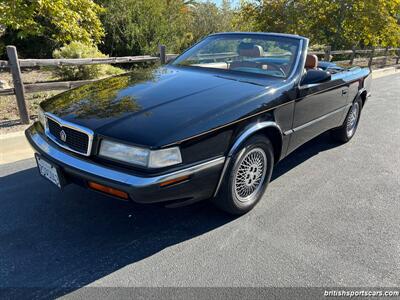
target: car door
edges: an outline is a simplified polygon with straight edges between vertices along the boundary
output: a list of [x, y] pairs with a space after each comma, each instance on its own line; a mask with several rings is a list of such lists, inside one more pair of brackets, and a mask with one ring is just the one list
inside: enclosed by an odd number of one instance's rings
[[342, 119], [344, 110], [347, 106], [348, 86], [343, 80], [333, 78], [329, 81], [315, 84], [301, 85], [298, 87], [297, 98], [295, 101], [295, 106], [292, 129], [292, 136], [289, 145], [288, 152], [292, 151], [309, 140], [322, 133], [332, 128], [337, 127]]

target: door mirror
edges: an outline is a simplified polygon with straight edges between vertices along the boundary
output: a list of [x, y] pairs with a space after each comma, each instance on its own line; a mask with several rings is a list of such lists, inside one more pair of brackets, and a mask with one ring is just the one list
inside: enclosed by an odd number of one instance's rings
[[301, 85], [304, 85], [313, 84], [325, 82], [331, 80], [331, 75], [329, 72], [321, 70], [309, 69], [311, 70], [308, 70], [302, 80]]

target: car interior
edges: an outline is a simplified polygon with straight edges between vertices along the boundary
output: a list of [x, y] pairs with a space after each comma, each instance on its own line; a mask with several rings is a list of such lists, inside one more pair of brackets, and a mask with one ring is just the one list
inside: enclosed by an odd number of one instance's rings
[[193, 64], [193, 66], [205, 67], [209, 68], [228, 69], [230, 70], [271, 75], [278, 77], [285, 77], [289, 70], [291, 59], [284, 55], [280, 57], [272, 56], [267, 56], [262, 46], [249, 42], [242, 42], [237, 46], [236, 55], [225, 61], [221, 62], [212, 62], [208, 61], [203, 63]]
[[289, 70], [290, 61], [291, 57], [289, 59], [284, 55], [278, 58], [271, 56], [265, 56], [264, 50], [262, 46], [249, 42], [241, 42], [238, 46], [237, 51], [238, 57], [228, 65], [230, 70], [241, 71], [271, 75], [278, 77], [286, 77]]
[[317, 55], [311, 54], [307, 54], [305, 64], [305, 69], [308, 70], [313, 69], [317, 69], [318, 67], [318, 59]]
[[304, 85], [312, 84], [316, 84], [324, 82], [331, 80], [331, 73], [326, 70], [319, 68], [318, 58], [317, 55], [313, 54], [307, 54], [304, 69], [303, 78], [301, 84]]
[[[242, 41], [238, 45], [234, 55], [223, 61], [218, 61], [211, 59], [205, 60], [201, 63], [193, 64], [193, 66], [222, 69], [229, 70], [270, 75], [277, 77], [285, 77], [289, 74], [292, 63], [295, 58], [289, 51], [285, 53], [267, 54], [262, 46], [252, 42], [246, 42]], [[316, 54], [307, 54], [305, 64], [303, 77], [313, 77], [312, 82], [315, 83], [327, 81], [330, 74], [342, 72], [346, 70], [333, 63], [321, 61], [320, 62]]]

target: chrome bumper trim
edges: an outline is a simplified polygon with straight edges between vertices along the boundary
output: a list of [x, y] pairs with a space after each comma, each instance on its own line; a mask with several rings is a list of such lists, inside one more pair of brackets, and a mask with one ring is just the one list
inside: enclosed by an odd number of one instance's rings
[[190, 175], [208, 168], [220, 165], [224, 163], [226, 157], [220, 157], [183, 169], [162, 175], [151, 177], [141, 177], [125, 173], [110, 169], [94, 163], [85, 161], [70, 155], [62, 151], [51, 145], [35, 130], [33, 127], [27, 129], [27, 135], [29, 135], [31, 141], [36, 147], [40, 149], [46, 154], [53, 159], [80, 171], [120, 183], [139, 188], [149, 186], [180, 177]]

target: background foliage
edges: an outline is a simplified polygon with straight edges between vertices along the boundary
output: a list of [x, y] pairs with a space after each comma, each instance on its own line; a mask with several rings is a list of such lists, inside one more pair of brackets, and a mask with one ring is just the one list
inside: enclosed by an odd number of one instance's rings
[[156, 52], [159, 44], [164, 44], [168, 47], [169, 51], [176, 51], [181, 48], [181, 45], [186, 43], [187, 33], [185, 26], [187, 15], [187, 8], [184, 2], [177, 0], [162, 1], [134, 0], [103, 0], [102, 3], [107, 12], [102, 19], [106, 32], [105, 42], [102, 48], [104, 51], [113, 55], [151, 54]]
[[358, 47], [373, 46], [398, 46], [400, 42], [400, 0], [263, 0], [258, 0], [249, 2], [244, 2], [238, 14], [238, 19], [241, 24], [245, 24], [249, 30], [283, 32], [298, 34], [309, 37], [312, 44], [322, 44], [331, 45], [333, 49], [350, 48], [354, 45]]
[[[19, 50], [31, 56], [49, 56], [54, 48], [73, 41], [77, 41], [86, 44], [96, 44], [101, 42], [104, 35], [104, 30], [99, 17], [104, 11], [102, 7], [91, 0], [0, 0], [0, 23], [3, 28], [3, 36], [1, 37], [4, 51], [4, 44], [13, 44], [17, 46]], [[39, 48], [40, 52], [36, 52]]]
[[127, 55], [156, 54], [159, 44], [166, 44], [169, 53], [173, 52], [178, 53], [211, 32], [230, 31], [267, 31], [292, 33], [306, 36], [311, 39], [311, 44], [331, 45], [333, 49], [349, 48], [354, 45], [358, 47], [381, 46], [400, 46], [400, 0], [242, 0], [238, 6], [232, 7], [229, 0], [224, 0], [219, 7], [211, 2], [184, 0], [0, 0], [0, 56], [5, 56], [4, 47], [8, 44], [16, 45], [21, 57], [51, 57], [54, 50], [75, 41], [81, 45], [96, 46], [106, 55]]
[[[56, 76], [63, 80], [80, 80], [93, 79], [103, 77], [109, 75], [121, 74], [123, 70], [116, 67], [110, 65], [104, 64], [102, 65], [91, 65], [69, 66], [61, 66], [54, 69], [54, 72]], [[67, 45], [58, 49], [53, 52], [53, 58], [96, 58], [107, 57], [107, 55], [102, 54], [97, 48], [97, 47], [84, 44], [83, 43], [74, 41]]]

